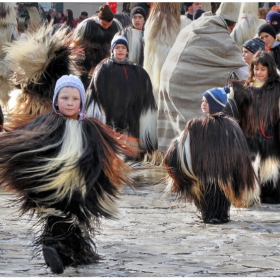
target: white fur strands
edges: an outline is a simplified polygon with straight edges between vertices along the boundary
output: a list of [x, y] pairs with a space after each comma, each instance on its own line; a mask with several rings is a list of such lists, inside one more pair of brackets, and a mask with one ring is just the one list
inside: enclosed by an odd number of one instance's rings
[[6, 54], [5, 50], [3, 50], [4, 45], [14, 40], [19, 38], [17, 27], [17, 17], [15, 9], [17, 4], [13, 3], [8, 3], [2, 2], [0, 5], [0, 104], [4, 107], [7, 103], [9, 98], [8, 94], [11, 88], [9, 81], [9, 70], [7, 66], [2, 62]]
[[21, 41], [15, 41], [11, 43], [6, 47], [7, 55], [4, 61], [6, 67], [8, 67], [11, 74], [9, 81], [16, 87], [21, 86], [21, 94], [19, 94], [13, 105], [13, 108], [9, 108], [8, 113], [10, 118], [9, 125], [11, 129], [19, 125], [26, 123], [34, 118], [38, 116], [52, 111], [52, 99], [56, 82], [61, 76], [70, 74], [79, 75], [76, 66], [78, 55], [73, 56], [72, 51], [69, 46], [71, 38], [71, 33], [67, 34], [68, 30], [63, 24], [60, 28], [56, 29], [50, 25], [43, 26], [34, 33], [27, 33]]
[[230, 35], [235, 41], [242, 51], [242, 45], [248, 40], [253, 38], [257, 35], [259, 27], [266, 22], [265, 21], [264, 19], [259, 19], [258, 16], [258, 3], [256, 2], [245, 2], [241, 3], [240, 11], [237, 23]]
[[144, 48], [144, 62], [143, 67], [148, 73], [152, 82], [155, 99], [158, 104], [158, 99], [160, 78], [160, 74], [162, 66], [171, 48], [172, 47], [181, 28], [180, 11], [180, 3], [168, 3], [166, 2], [162, 3], [154, 2], [150, 12], [149, 17], [145, 25], [144, 38], [145, 45]]
[[[94, 117], [98, 119], [104, 123], [106, 123], [106, 116], [102, 107], [98, 105], [97, 102], [93, 101], [93, 102], [89, 104], [89, 106], [86, 111], [86, 116], [89, 117]], [[91, 89], [88, 90], [91, 91]], [[89, 95], [91, 94], [90, 92]], [[101, 107], [101, 109], [99, 108]]]
[[18, 39], [17, 22], [17, 17], [15, 9], [17, 7], [16, 3], [11, 3], [13, 2], [7, 3], [3, 2], [1, 3], [0, 4], [0, 15], [1, 13], [0, 20], [0, 57], [1, 59], [3, 55], [2, 50], [2, 48], [6, 42], [11, 42], [11, 40]]
[[147, 110], [143, 111], [140, 117], [140, 131], [139, 135], [140, 141], [140, 146], [142, 149], [151, 153], [157, 149], [157, 111], [153, 109], [149, 108]]
[[[39, 177], [44, 178], [45, 183], [38, 187], [32, 189], [38, 192], [53, 191], [51, 195], [42, 199], [46, 202], [50, 201], [52, 202], [57, 202], [67, 197], [70, 199], [77, 188], [81, 192], [83, 197], [85, 196], [86, 190], [84, 179], [80, 177], [79, 172], [78, 161], [81, 156], [83, 151], [82, 146], [82, 130], [81, 123], [75, 120], [67, 119], [65, 125], [65, 130], [60, 150], [56, 158], [43, 159], [44, 165], [31, 168], [23, 169], [21, 173], [27, 174], [26, 179], [30, 178], [29, 174], [35, 174]], [[42, 149], [49, 150], [48, 146]], [[36, 151], [32, 151], [33, 154]]]
[[52, 30], [52, 26], [50, 25], [48, 26], [43, 26], [38, 30], [34, 33], [30, 33], [26, 32], [26, 34], [23, 40], [11, 42], [5, 49], [7, 55], [5, 59], [5, 63], [10, 69], [12, 71], [16, 72], [17, 76], [17, 82], [22, 83], [32, 82], [36, 83], [38, 80], [45, 72], [47, 67], [55, 57], [58, 50], [67, 45], [66, 42], [70, 39], [66, 36], [67, 32], [67, 28], [61, 28], [51, 35], [49, 34]]
[[280, 175], [280, 173], [279, 169], [280, 163], [279, 159], [278, 159], [274, 157], [270, 157], [265, 159], [260, 162], [260, 180], [262, 184], [267, 182], [268, 181], [272, 181], [273, 183], [274, 188], [276, 188], [276, 184], [279, 179]]
[[92, 214], [97, 218], [101, 216], [111, 218], [116, 211], [113, 202], [123, 185], [134, 185], [131, 175], [132, 169], [120, 159], [121, 155], [133, 156], [137, 151], [123, 142], [127, 139], [116, 133], [112, 129], [93, 118], [81, 122], [67, 119], [63, 116], [50, 113], [37, 118], [27, 125], [8, 133], [1, 134], [0, 149], [1, 153], [0, 160], [0, 185], [18, 193], [21, 197], [23, 212], [39, 210], [42, 208], [46, 209], [54, 207], [63, 211], [70, 211], [86, 222]]
[[123, 36], [127, 39], [129, 48], [128, 59], [131, 61], [143, 66], [144, 54], [143, 34], [144, 33], [140, 30], [135, 29], [131, 27], [129, 27], [119, 31], [118, 34]]

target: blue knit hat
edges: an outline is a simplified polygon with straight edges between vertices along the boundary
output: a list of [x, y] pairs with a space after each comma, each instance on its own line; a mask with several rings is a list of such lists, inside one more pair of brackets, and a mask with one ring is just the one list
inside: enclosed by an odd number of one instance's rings
[[60, 78], [58, 79], [56, 83], [54, 92], [53, 101], [52, 105], [55, 112], [57, 113], [58, 108], [55, 104], [57, 97], [61, 89], [65, 87], [72, 87], [78, 89], [78, 90], [80, 93], [81, 99], [80, 116], [80, 120], [84, 118], [81, 113], [84, 111], [85, 97], [85, 90], [84, 86], [81, 81], [78, 77], [71, 74], [69, 75], [64, 75]]
[[128, 43], [127, 39], [123, 36], [115, 36], [112, 41], [111, 44], [111, 50], [109, 51], [113, 52], [114, 47], [118, 44], [122, 44], [126, 46], [127, 50], [128, 51], [129, 51], [128, 44]]
[[224, 88], [213, 88], [208, 90], [202, 95], [206, 98], [209, 105], [209, 108], [210, 114], [215, 114], [215, 113], [223, 111], [224, 108], [227, 102], [227, 96], [226, 92]]
[[254, 39], [247, 40], [243, 45], [244, 49], [245, 48], [254, 54], [258, 51], [261, 50], [265, 50], [265, 43], [259, 38], [252, 38]]

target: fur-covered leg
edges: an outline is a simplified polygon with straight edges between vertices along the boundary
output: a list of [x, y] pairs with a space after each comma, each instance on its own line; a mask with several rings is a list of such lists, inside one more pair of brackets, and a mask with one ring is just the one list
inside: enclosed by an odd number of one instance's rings
[[213, 185], [204, 193], [200, 203], [195, 202], [197, 208], [201, 211], [202, 217], [204, 223], [216, 224], [220, 224], [229, 222], [230, 216], [229, 212], [231, 204], [219, 187]]
[[279, 160], [275, 157], [269, 157], [264, 160], [261, 161], [260, 171], [261, 191], [261, 202], [264, 203], [270, 203], [275, 204], [280, 203], [280, 173], [279, 164], [280, 164]]
[[262, 203], [279, 204], [280, 202], [280, 180], [277, 180], [279, 181], [275, 184], [273, 181], [269, 181], [261, 185], [261, 201]]
[[[43, 234], [36, 240], [35, 244], [38, 248], [43, 244], [43, 251], [46, 263], [50, 266], [53, 272], [58, 274], [55, 269], [57, 268], [60, 261], [64, 267], [70, 265], [74, 266], [84, 264], [88, 264], [96, 262], [99, 258], [99, 255], [94, 251], [95, 245], [91, 239], [87, 228], [83, 225], [79, 224], [75, 216], [68, 213], [66, 217], [50, 215], [45, 222]], [[52, 260], [45, 256], [45, 251], [53, 251], [54, 254], [57, 254], [57, 259], [55, 264]]]

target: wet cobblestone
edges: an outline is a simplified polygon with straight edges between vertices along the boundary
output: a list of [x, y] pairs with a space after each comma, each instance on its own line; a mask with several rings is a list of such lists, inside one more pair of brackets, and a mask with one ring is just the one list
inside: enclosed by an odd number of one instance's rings
[[[103, 220], [100, 229], [95, 238], [98, 252], [103, 258], [99, 263], [92, 265], [66, 268], [65, 272], [59, 277], [174, 277], [178, 276], [207, 277], [237, 276], [250, 277], [263, 276], [261, 277], [280, 276], [280, 205], [263, 204], [246, 209], [231, 208], [231, 222], [221, 225], [206, 225], [202, 223], [195, 207], [187, 203], [176, 204], [173, 197], [163, 198], [164, 184], [154, 185], [145, 184], [139, 188], [134, 190], [128, 187], [124, 188], [118, 202], [119, 214], [116, 220]], [[3, 191], [0, 195], [0, 276], [27, 277], [39, 276], [44, 277], [55, 277], [45, 265], [42, 255], [32, 259], [32, 249], [30, 245], [33, 240], [33, 234], [28, 232], [36, 219], [29, 221], [28, 215], [18, 218], [17, 207], [10, 204], [8, 200], [14, 196]]]

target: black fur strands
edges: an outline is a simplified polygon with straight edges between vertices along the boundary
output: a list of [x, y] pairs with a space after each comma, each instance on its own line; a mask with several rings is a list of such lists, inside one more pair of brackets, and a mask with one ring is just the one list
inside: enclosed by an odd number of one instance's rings
[[103, 29], [99, 23], [97, 22], [95, 17], [94, 17], [83, 20], [77, 27], [74, 32], [72, 44], [76, 49], [80, 49], [84, 51], [85, 57], [84, 59], [79, 61], [78, 66], [84, 69], [84, 73], [82, 74], [81, 79], [86, 89], [91, 81], [88, 78], [89, 73], [93, 71], [97, 64], [105, 58], [110, 57], [110, 48], [111, 42], [115, 34], [118, 32], [119, 28], [118, 24], [114, 20], [111, 25], [108, 29]]
[[277, 126], [279, 122], [279, 109], [280, 87], [280, 81], [278, 82], [276, 81], [274, 86], [270, 89], [266, 89], [263, 87], [258, 88], [254, 87], [249, 87], [245, 88], [244, 82], [233, 81], [232, 85], [234, 93], [234, 98], [236, 101], [239, 109], [240, 121], [240, 125], [246, 137], [250, 138], [252, 137], [256, 137], [259, 131], [261, 126], [266, 130]]
[[237, 123], [232, 119], [225, 117], [202, 117], [190, 120], [179, 137], [173, 140], [164, 159], [164, 164], [170, 177], [169, 185], [166, 189], [167, 193], [175, 193], [179, 198], [183, 199], [187, 198], [190, 202], [194, 202], [201, 213], [204, 222], [209, 222], [212, 218], [216, 218], [222, 221], [227, 222], [229, 218], [229, 208], [231, 204], [237, 207], [247, 207], [259, 199], [259, 188], [257, 179], [250, 161], [250, 156], [246, 141], [242, 132]]
[[114, 17], [120, 22], [123, 28], [129, 27], [132, 23], [132, 22], [129, 15], [123, 12], [121, 13], [116, 13]]
[[[31, 122], [12, 131], [0, 135], [0, 185], [16, 193], [20, 200], [22, 213], [37, 214], [44, 229], [35, 243], [36, 246], [43, 245], [50, 245], [56, 248], [65, 263], [67, 258], [69, 262], [76, 264], [87, 263], [97, 260], [98, 256], [91, 247], [92, 243], [87, 232], [93, 232], [102, 217], [109, 218], [114, 218], [117, 211], [113, 203], [124, 185], [133, 186], [132, 169], [120, 159], [124, 156], [135, 156], [137, 150], [125, 143], [136, 141], [117, 133], [96, 119], [90, 118], [80, 122], [75, 120], [69, 119], [59, 114], [49, 113], [35, 119]], [[59, 234], [64, 231], [64, 235]]]
[[113, 59], [109, 58], [100, 63], [95, 70], [90, 86], [86, 101], [86, 109], [88, 116], [94, 116], [94, 105], [98, 104], [99, 108], [104, 114], [104, 122], [119, 132], [135, 138], [139, 139], [139, 148], [145, 153], [151, 153], [157, 149], [157, 106], [153, 95], [151, 82], [147, 73], [142, 67], [136, 64], [129, 62], [122, 64], [115, 63]]
[[280, 155], [280, 130], [279, 125], [280, 117], [279, 110], [280, 106], [279, 102], [280, 96], [280, 81], [276, 80], [275, 79], [273, 87], [266, 87], [265, 85], [259, 88], [253, 87], [254, 86], [245, 87], [243, 82], [233, 81], [232, 85], [234, 92], [234, 101], [238, 109], [239, 120], [240, 126], [244, 133], [251, 153], [253, 165], [256, 173], [259, 174], [259, 179], [261, 183], [262, 191], [261, 198], [263, 202], [276, 203], [280, 203], [280, 177], [279, 173]]
[[63, 25], [54, 32], [53, 28], [50, 24], [49, 26], [43, 26], [34, 33], [26, 33], [23, 39], [19, 41], [14, 41], [8, 45], [5, 49], [7, 53], [5, 60], [5, 64], [12, 73], [10, 80], [15, 86], [20, 85], [21, 90], [16, 99], [14, 104], [9, 104], [9, 108], [8, 112], [10, 120], [8, 125], [12, 127], [28, 122], [35, 117], [52, 111], [52, 98], [56, 82], [61, 76], [70, 74], [79, 75], [79, 70], [76, 65], [69, 46], [71, 41], [71, 33], [67, 34], [68, 30]]
[[92, 238], [95, 236], [95, 232], [94, 228], [90, 228], [90, 229], [78, 221], [77, 217], [68, 213], [65, 215], [50, 215], [41, 220], [42, 225], [40, 234], [38, 234], [37, 238], [33, 244], [34, 248], [34, 256], [39, 256], [42, 246], [51, 246], [55, 248], [59, 255], [62, 261], [64, 266], [73, 266], [96, 263], [101, 257], [96, 252], [96, 246]]

